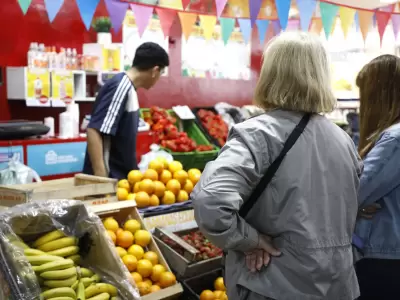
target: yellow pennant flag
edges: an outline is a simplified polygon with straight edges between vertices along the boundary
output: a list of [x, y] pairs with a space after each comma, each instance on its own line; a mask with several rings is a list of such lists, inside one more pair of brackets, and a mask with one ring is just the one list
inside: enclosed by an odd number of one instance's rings
[[200, 25], [203, 30], [204, 39], [209, 40], [212, 38], [215, 28], [217, 20], [216, 16], [208, 15], [199, 15], [200, 21]]
[[342, 5], [339, 9], [339, 15], [341, 22], [341, 27], [345, 38], [347, 38], [348, 32], [354, 21], [356, 11], [354, 9], [346, 7], [342, 7]]
[[364, 42], [365, 42], [366, 39], [372, 23], [373, 17], [373, 12], [371, 11], [358, 10], [358, 14], [359, 24], [360, 30], [362, 34]]
[[186, 40], [187, 41], [190, 35], [193, 30], [194, 25], [197, 19], [197, 14], [192, 13], [188, 13], [178, 12], [179, 17], [181, 25], [182, 32]]

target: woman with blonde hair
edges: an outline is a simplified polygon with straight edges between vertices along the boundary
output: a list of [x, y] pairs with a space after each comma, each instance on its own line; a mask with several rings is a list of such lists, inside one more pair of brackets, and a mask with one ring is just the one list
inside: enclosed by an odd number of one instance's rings
[[356, 223], [356, 234], [364, 244], [360, 247], [365, 257], [355, 265], [360, 286], [361, 300], [370, 299], [398, 299], [399, 286], [398, 279], [400, 271], [400, 134], [400, 58], [393, 55], [383, 55], [374, 59], [361, 70], [357, 78], [356, 82], [360, 90], [360, 131], [359, 152], [364, 161], [364, 169], [360, 180], [359, 201], [362, 217]]
[[353, 263], [351, 242], [358, 208], [357, 193], [361, 168], [354, 144], [346, 133], [322, 115], [335, 109], [336, 101], [331, 88], [330, 71], [327, 53], [319, 38], [307, 33], [283, 33], [267, 45], [260, 76], [255, 92], [255, 103], [264, 109], [265, 113], [233, 127], [226, 144], [222, 149], [217, 159], [207, 165], [192, 194], [196, 220], [203, 233], [214, 243], [227, 253], [225, 260], [225, 281], [229, 299], [240, 300], [260, 300], [264, 299], [287, 300], [312, 300], [316, 299], [333, 300], [353, 300], [359, 296], [358, 285]]

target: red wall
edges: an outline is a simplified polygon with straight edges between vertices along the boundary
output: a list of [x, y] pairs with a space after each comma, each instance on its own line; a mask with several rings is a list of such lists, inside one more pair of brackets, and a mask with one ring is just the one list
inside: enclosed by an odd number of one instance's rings
[[[64, 4], [53, 23], [49, 23], [43, 0], [33, 0], [27, 14], [24, 16], [16, 0], [1, 0], [0, 11], [0, 39], [1, 43], [0, 50], [0, 66], [26, 66], [26, 54], [29, 46], [32, 41], [63, 47], [68, 47], [81, 49], [82, 43], [95, 42], [96, 34], [92, 31], [88, 32], [81, 21], [77, 6], [74, 0], [65, 0]], [[169, 69], [169, 75], [165, 78], [161, 78], [160, 82], [150, 91], [140, 91], [139, 98], [141, 107], [148, 107], [152, 105], [157, 105], [163, 107], [170, 107], [177, 104], [185, 104], [191, 106], [210, 106], [222, 101], [240, 106], [251, 102], [255, 81], [216, 80], [181, 77], [181, 30], [178, 17], [172, 27], [170, 46], [169, 50], [171, 65]], [[24, 101], [7, 101], [5, 83], [0, 89], [0, 120], [23, 118], [33, 120], [42, 120], [45, 116], [57, 116], [64, 109], [52, 108], [26, 108]], [[260, 68], [261, 51], [257, 36], [257, 32], [253, 31], [251, 61], [252, 75], [255, 79]], [[92, 103], [80, 103], [81, 116], [90, 113]], [[94, 16], [108, 15], [102, 0]], [[112, 37], [114, 42], [121, 42], [122, 33], [120, 32]]]

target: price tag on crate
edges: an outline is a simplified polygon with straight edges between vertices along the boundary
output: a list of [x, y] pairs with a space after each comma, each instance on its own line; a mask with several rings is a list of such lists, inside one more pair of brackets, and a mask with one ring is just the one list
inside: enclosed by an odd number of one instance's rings
[[195, 119], [195, 115], [192, 112], [188, 106], [174, 106], [172, 108], [176, 115], [182, 120], [193, 120]]

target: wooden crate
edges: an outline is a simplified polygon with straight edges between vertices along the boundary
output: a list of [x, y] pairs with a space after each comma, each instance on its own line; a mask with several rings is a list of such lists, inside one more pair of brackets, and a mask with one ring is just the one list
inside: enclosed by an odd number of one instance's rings
[[[196, 222], [188, 222], [190, 223], [174, 226], [170, 226], [162, 228], [155, 228], [154, 237], [163, 254], [166, 258], [168, 262], [172, 267], [175, 273], [182, 279], [189, 278], [197, 275], [202, 274], [221, 267], [222, 265], [222, 257], [216, 257], [201, 261], [197, 261], [196, 257], [199, 251], [187, 243], [175, 233], [185, 234], [197, 228]], [[164, 235], [169, 238], [179, 245], [184, 251], [183, 255], [177, 252], [168, 245], [161, 239]]]
[[9, 207], [28, 202], [56, 199], [72, 199], [81, 200], [86, 204], [93, 205], [110, 203], [109, 202], [118, 202], [116, 194], [117, 188], [117, 180], [113, 179], [82, 174], [78, 174], [74, 177], [28, 184], [4, 186], [0, 184], [0, 206], [5, 207]]
[[[110, 203], [102, 205], [97, 206], [93, 206], [89, 208], [92, 212], [96, 213], [101, 218], [112, 217], [116, 219], [120, 224], [124, 222], [129, 219], [135, 219], [139, 221], [143, 229], [147, 230], [142, 218], [137, 210], [135, 201], [121, 201], [116, 203]], [[142, 297], [141, 299], [146, 300], [176, 299], [180, 299], [179, 298], [183, 291], [182, 285], [178, 283], [173, 286], [163, 289], [159, 291]], [[162, 253], [158, 247], [152, 235], [151, 241], [148, 247], [148, 251], [153, 251], [158, 254], [159, 259], [159, 263], [163, 265], [168, 271], [172, 271]]]

